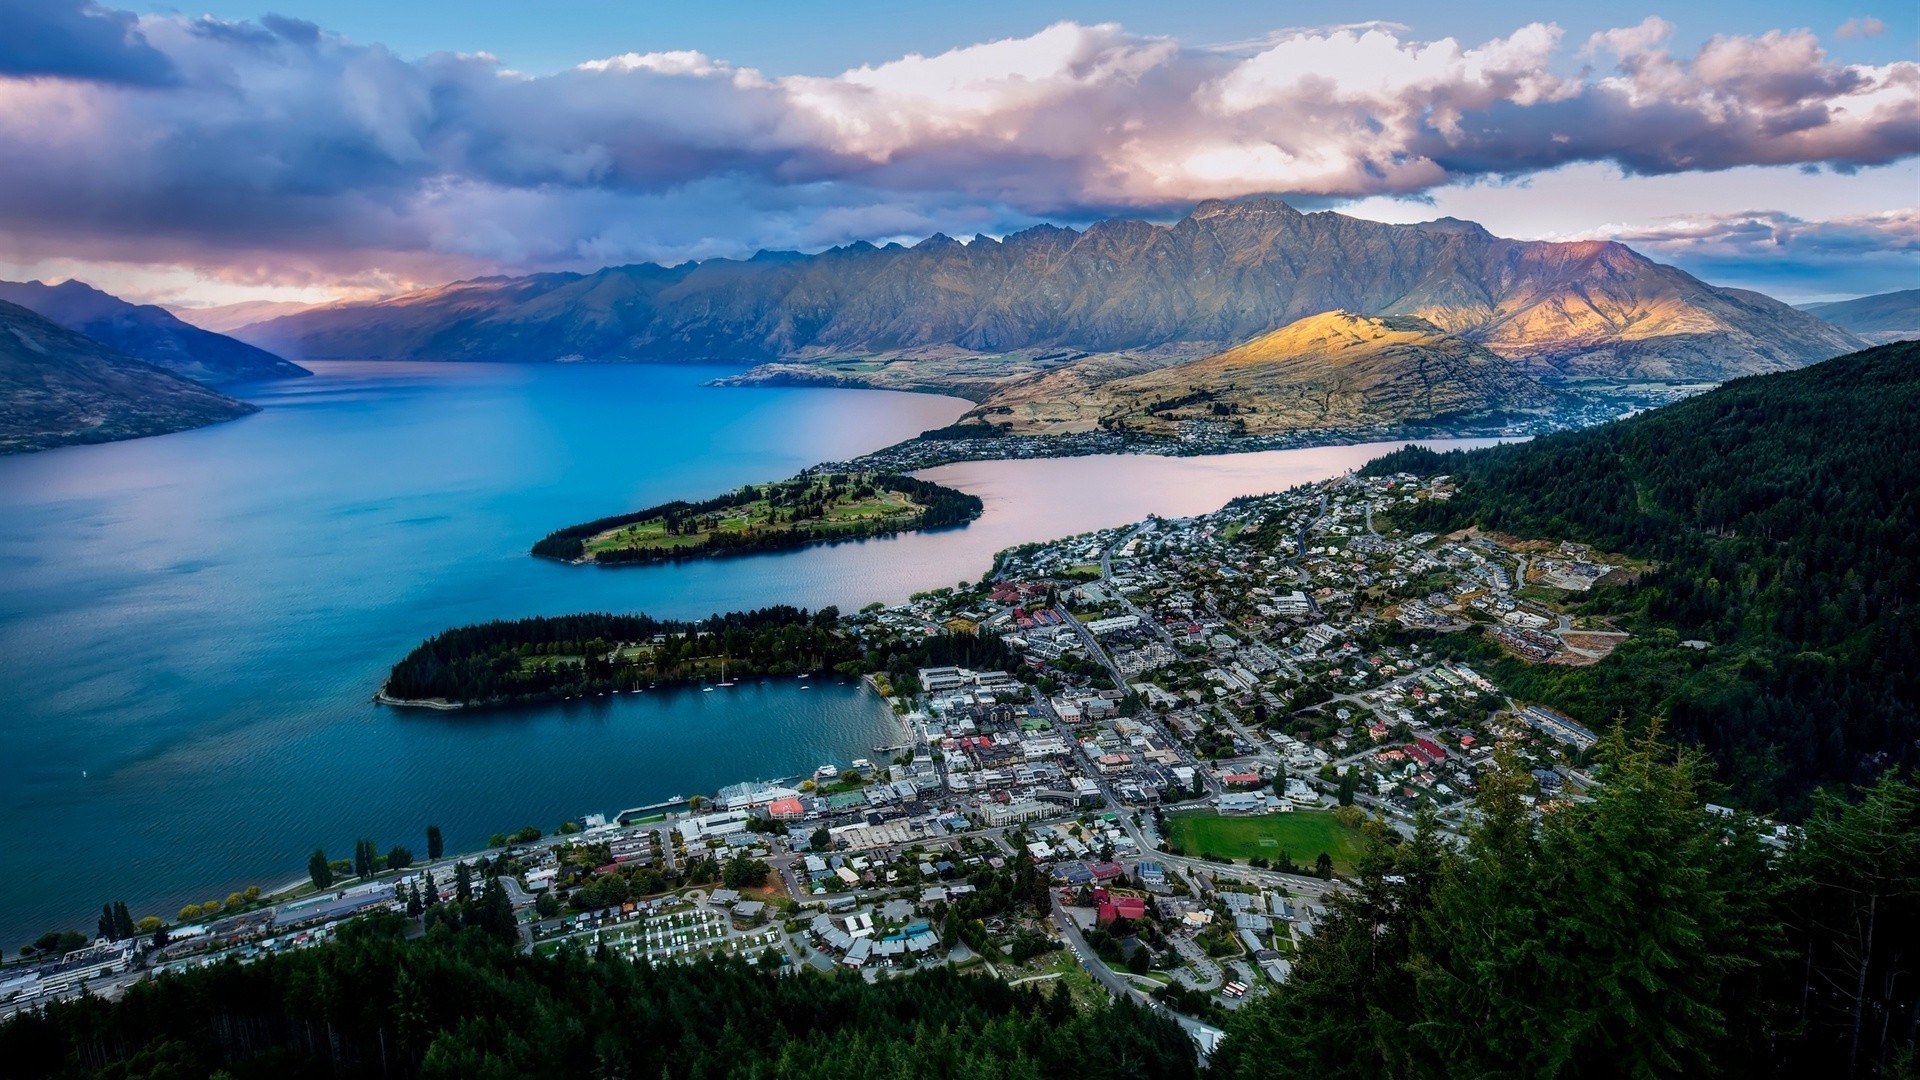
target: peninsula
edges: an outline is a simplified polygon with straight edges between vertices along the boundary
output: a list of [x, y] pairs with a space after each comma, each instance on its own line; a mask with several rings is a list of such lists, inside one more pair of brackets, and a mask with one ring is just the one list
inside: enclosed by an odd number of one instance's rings
[[984, 506], [978, 497], [906, 475], [864, 471], [811, 471], [784, 481], [739, 489], [701, 502], [677, 501], [556, 530], [533, 545], [534, 556], [607, 566], [631, 565], [752, 554], [964, 524], [979, 516]]

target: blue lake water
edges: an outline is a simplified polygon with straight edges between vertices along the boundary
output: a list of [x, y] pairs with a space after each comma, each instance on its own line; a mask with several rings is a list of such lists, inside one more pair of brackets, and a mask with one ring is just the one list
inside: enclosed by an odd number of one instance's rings
[[386, 667], [425, 636], [461, 622], [603, 608], [685, 617], [780, 602], [851, 607], [982, 574], [999, 548], [1140, 519], [1205, 512], [1232, 498], [1339, 474], [1384, 448], [1346, 447], [1194, 459], [1099, 458], [960, 464], [926, 474], [983, 496], [988, 511], [968, 528], [722, 562], [601, 571], [531, 559], [525, 549], [546, 530], [581, 519], [788, 475], [816, 461], [850, 457], [954, 420], [966, 403], [933, 396], [823, 389], [722, 390], [703, 387], [713, 368], [323, 363], [315, 378], [248, 388], [264, 412], [230, 424], [153, 439], [0, 458], [0, 737], [7, 753], [0, 811], [0, 947], [57, 925], [89, 928], [101, 902], [125, 897], [140, 915], [299, 877], [315, 844], [343, 854], [358, 835], [420, 848], [430, 821], [459, 849], [497, 832], [846, 761], [898, 736], [885, 706], [859, 686], [746, 684], [724, 692], [651, 694], [478, 715], [393, 711], [369, 703]]

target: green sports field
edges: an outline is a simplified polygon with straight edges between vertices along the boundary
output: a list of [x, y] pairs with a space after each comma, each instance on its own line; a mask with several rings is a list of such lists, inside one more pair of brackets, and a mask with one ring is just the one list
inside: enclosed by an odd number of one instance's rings
[[1216, 855], [1244, 862], [1255, 857], [1274, 859], [1284, 851], [1300, 866], [1310, 869], [1323, 851], [1331, 855], [1336, 873], [1349, 873], [1363, 846], [1362, 831], [1342, 825], [1330, 811], [1298, 811], [1265, 815], [1224, 817], [1210, 812], [1171, 814], [1167, 817], [1169, 840], [1190, 856]]

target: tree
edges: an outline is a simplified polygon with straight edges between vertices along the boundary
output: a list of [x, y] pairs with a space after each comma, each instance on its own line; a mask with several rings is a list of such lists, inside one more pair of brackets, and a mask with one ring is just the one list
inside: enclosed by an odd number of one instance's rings
[[420, 888], [417, 883], [409, 887], [406, 903], [406, 913], [411, 918], [417, 918], [423, 913], [424, 909]]
[[427, 846], [427, 856], [430, 861], [436, 861], [442, 858], [444, 853], [444, 845], [441, 830], [437, 825], [429, 825], [426, 830]]
[[1911, 959], [1920, 949], [1920, 934], [1913, 929], [1920, 918], [1920, 792], [1888, 770], [1855, 806], [1824, 792], [1816, 796], [1816, 810], [1787, 863], [1795, 885], [1790, 898], [1795, 953], [1806, 974], [1797, 1011], [1833, 1060], [1845, 1059], [1850, 1076], [1879, 1073], [1904, 1048], [1910, 1053], [1920, 1012]]
[[490, 878], [482, 891], [478, 905], [470, 918], [470, 924], [478, 926], [500, 940], [517, 943], [519, 939], [519, 929], [510, 900], [499, 878]]
[[771, 869], [767, 862], [751, 859], [743, 855], [727, 860], [723, 873], [723, 882], [728, 889], [741, 889], [756, 888], [764, 885]]
[[1730, 1021], [1751, 1013], [1756, 976], [1778, 954], [1778, 922], [1767, 915], [1779, 887], [1753, 829], [1707, 814], [1701, 792], [1705, 766], [1697, 750], [1674, 751], [1658, 743], [1656, 728], [1632, 740], [1618, 727], [1603, 742], [1604, 778], [1591, 800], [1535, 820], [1524, 798], [1531, 778], [1525, 766], [1503, 752], [1479, 785], [1479, 821], [1470, 831], [1460, 873], [1443, 882], [1419, 936], [1424, 952], [1416, 978], [1421, 1008], [1428, 1017], [1447, 1018], [1446, 1035], [1428, 1047], [1461, 1075], [1572, 1075], [1574, 1064], [1604, 1055], [1613, 1075], [1643, 1077], [1740, 1072], [1730, 1064], [1746, 1052], [1730, 1034]]
[[832, 845], [831, 833], [826, 826], [822, 825], [811, 834], [809, 841], [809, 846], [811, 850], [818, 852], [829, 850]]
[[455, 875], [455, 882], [456, 900], [463, 904], [470, 902], [473, 896], [471, 872], [464, 861], [456, 864]]
[[388, 852], [386, 858], [386, 867], [390, 870], [401, 870], [411, 866], [414, 860], [413, 853], [406, 847], [399, 845], [395, 845]]
[[422, 890], [422, 896], [424, 907], [430, 909], [438, 905], [440, 900], [438, 887], [430, 870], [424, 876], [424, 886]]
[[67, 931], [49, 931], [34, 942], [32, 948], [46, 954], [61, 955], [87, 945], [87, 937], [79, 931], [65, 930]]
[[1323, 851], [1318, 856], [1315, 863], [1316, 874], [1324, 879], [1331, 879], [1334, 872], [1333, 861], [1329, 853]]
[[323, 850], [317, 847], [309, 859], [309, 874], [313, 884], [317, 890], [325, 891], [333, 884], [334, 876], [329, 862]]
[[1358, 769], [1349, 766], [1339, 777], [1337, 790], [1338, 798], [1338, 804], [1343, 807], [1353, 806], [1357, 789], [1358, 779]]
[[551, 890], [542, 890], [536, 898], [535, 903], [535, 911], [541, 918], [548, 919], [555, 917], [561, 913], [561, 905]]

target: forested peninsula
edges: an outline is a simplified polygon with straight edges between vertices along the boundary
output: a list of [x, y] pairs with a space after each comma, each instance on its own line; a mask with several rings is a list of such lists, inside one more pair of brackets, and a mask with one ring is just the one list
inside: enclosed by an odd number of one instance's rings
[[1472, 526], [1517, 536], [1566, 538], [1651, 561], [1656, 568], [1635, 582], [1598, 585], [1575, 612], [1622, 613], [1634, 637], [1602, 663], [1584, 668], [1526, 664], [1472, 639], [1440, 638], [1435, 647], [1471, 651], [1512, 694], [1592, 718], [1664, 716], [1672, 738], [1708, 747], [1736, 794], [1751, 806], [1800, 812], [1818, 784], [1866, 784], [1890, 765], [1914, 765], [1920, 716], [1920, 445], [1912, 426], [1920, 411], [1920, 343], [1877, 347], [1798, 371], [1734, 380], [1709, 393], [1624, 421], [1512, 445], [1444, 454], [1410, 447], [1368, 465], [1370, 475], [1449, 474], [1458, 486], [1450, 500], [1425, 502], [1401, 515], [1407, 527], [1441, 533]]
[[907, 685], [918, 667], [954, 663], [1001, 669], [1015, 662], [1009, 648], [997, 638], [952, 633], [861, 642], [848, 633], [835, 607], [813, 612], [783, 605], [750, 611], [718, 614], [701, 621], [660, 620], [648, 616], [595, 613], [492, 622], [450, 629], [422, 643], [393, 667], [377, 699], [388, 704], [447, 708], [523, 703], [701, 683], [829, 671], [843, 676], [886, 675], [895, 685]]
[[754, 554], [964, 524], [979, 516], [984, 504], [975, 496], [906, 475], [880, 472], [811, 472], [777, 483], [750, 485], [698, 503], [681, 500], [559, 529], [538, 541], [531, 550], [534, 556], [615, 566]]

